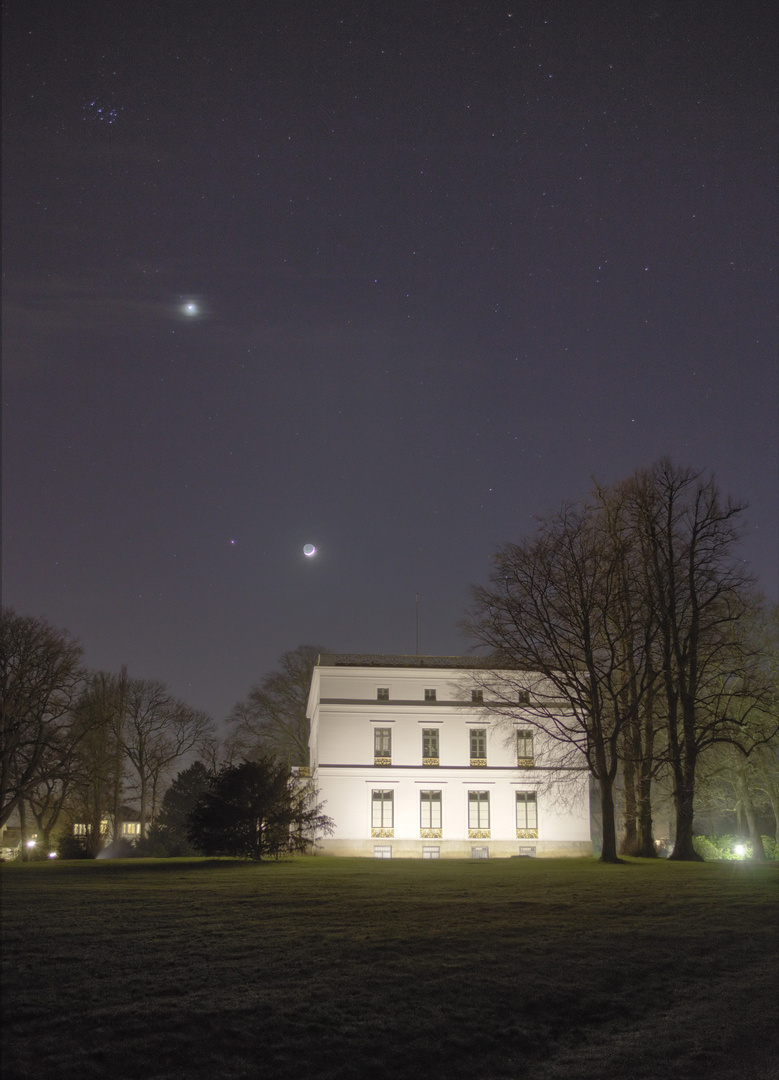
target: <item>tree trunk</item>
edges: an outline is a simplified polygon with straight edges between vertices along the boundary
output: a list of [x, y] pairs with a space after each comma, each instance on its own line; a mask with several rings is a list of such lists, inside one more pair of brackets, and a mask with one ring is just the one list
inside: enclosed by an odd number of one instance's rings
[[644, 858], [657, 858], [657, 852], [654, 841], [651, 799], [651, 764], [642, 760], [638, 788], [637, 835], [636, 856]]
[[638, 855], [638, 832], [636, 782], [636, 772], [634, 762], [630, 748], [628, 748], [623, 765], [623, 778], [625, 803], [624, 820], [624, 833], [620, 846], [621, 853], [630, 856]]
[[600, 786], [600, 797], [602, 820], [602, 849], [600, 861], [607, 863], [620, 863], [621, 861], [618, 856], [613, 793], [613, 780], [601, 778], [599, 782]]
[[752, 846], [752, 859], [755, 861], [765, 862], [766, 858], [758, 821], [751, 795], [744, 783], [742, 790], [742, 800], [747, 821], [748, 831]]
[[142, 840], [146, 838], [147, 821], [148, 784], [146, 774], [141, 772], [140, 775], [140, 837]]
[[20, 799], [18, 807], [20, 826], [21, 861], [28, 861], [29, 855], [29, 850], [27, 846], [27, 834], [26, 805], [24, 799]]
[[674, 847], [669, 859], [676, 861], [704, 861], [695, 851], [693, 845], [694, 786], [686, 782], [683, 778], [679, 777], [675, 784], [673, 796], [675, 811], [675, 840]]

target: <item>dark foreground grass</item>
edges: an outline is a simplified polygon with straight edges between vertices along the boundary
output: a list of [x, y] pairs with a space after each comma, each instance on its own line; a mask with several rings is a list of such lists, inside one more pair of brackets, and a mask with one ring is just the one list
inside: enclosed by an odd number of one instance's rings
[[660, 1080], [762, 1080], [779, 1075], [776, 868], [741, 863], [686, 865], [665, 862], [604, 866], [589, 860], [458, 862], [343, 860], [320, 858], [257, 866], [226, 861], [178, 860], [11, 865], [3, 869], [3, 1080], [35, 1080], [306, 1078], [533, 1080]]

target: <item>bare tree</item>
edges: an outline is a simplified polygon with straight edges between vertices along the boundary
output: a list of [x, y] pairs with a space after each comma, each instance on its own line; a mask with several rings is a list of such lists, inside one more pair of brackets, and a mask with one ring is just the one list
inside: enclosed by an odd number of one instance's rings
[[164, 684], [153, 680], [129, 680], [126, 691], [122, 735], [123, 749], [135, 772], [140, 802], [140, 837], [145, 837], [148, 824], [153, 814], [161, 782], [175, 763], [210, 737], [213, 731], [213, 722], [209, 716], [173, 698]]
[[42, 619], [20, 616], [6, 607], [0, 615], [0, 825], [4, 824], [25, 798], [57, 771], [62, 740], [67, 738], [71, 706], [79, 687], [82, 674], [80, 645], [69, 638], [66, 632], [54, 629]]
[[647, 689], [648, 670], [643, 661], [644, 636], [637, 616], [642, 608], [626, 595], [632, 580], [623, 570], [629, 537], [609, 531], [601, 508], [591, 503], [578, 508], [568, 508], [542, 523], [536, 537], [521, 544], [509, 544], [497, 551], [489, 588], [475, 588], [472, 614], [465, 624], [475, 642], [489, 649], [496, 668], [485, 677], [500, 717], [520, 718], [565, 748], [570, 759], [586, 765], [599, 787], [603, 828], [602, 861], [618, 862], [614, 804], [614, 786], [620, 762], [620, 745], [628, 725], [636, 722]]
[[232, 727], [230, 746], [233, 756], [260, 758], [270, 754], [289, 765], [309, 765], [308, 732], [306, 709], [312, 674], [320, 653], [327, 651], [318, 646], [302, 645], [282, 655], [279, 670], [267, 674], [232, 711], [228, 719]]
[[73, 710], [73, 726], [76, 739], [75, 750], [71, 763], [69, 809], [71, 818], [85, 829], [84, 845], [88, 853], [94, 857], [111, 840], [117, 839], [121, 831], [121, 808], [124, 796], [125, 774], [122, 734], [126, 680], [125, 673], [118, 677], [108, 672], [95, 672], [90, 674]]
[[722, 499], [715, 480], [663, 460], [628, 481], [634, 500], [634, 530], [642, 546], [642, 560], [656, 631], [654, 648], [662, 698], [662, 712], [667, 741], [666, 758], [673, 780], [676, 834], [672, 860], [697, 860], [692, 841], [696, 771], [701, 754], [708, 748], [722, 742], [739, 746], [745, 754], [764, 739], [745, 726], [745, 709], [751, 709], [765, 694], [755, 686], [755, 648], [745, 632], [754, 608], [753, 583], [737, 553], [742, 505]]

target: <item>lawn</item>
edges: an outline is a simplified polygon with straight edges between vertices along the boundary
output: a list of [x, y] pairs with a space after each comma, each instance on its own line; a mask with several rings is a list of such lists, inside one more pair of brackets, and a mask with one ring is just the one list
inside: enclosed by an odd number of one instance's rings
[[778, 868], [737, 863], [683, 865], [662, 861], [606, 866], [591, 860], [383, 861], [318, 858], [255, 866], [226, 860], [108, 861], [3, 866], [3, 1080], [89, 1080], [103, 1078], [156, 1080], [338, 1078], [467, 1080], [640, 1080], [766, 1080], [779, 1074]]

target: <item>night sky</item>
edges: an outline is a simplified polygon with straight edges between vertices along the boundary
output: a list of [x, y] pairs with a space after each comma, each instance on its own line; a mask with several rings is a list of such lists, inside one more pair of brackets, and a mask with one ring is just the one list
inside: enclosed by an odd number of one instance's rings
[[16, 3], [4, 5], [3, 603], [66, 628], [83, 642], [88, 666], [163, 679], [176, 694], [221, 719], [285, 651], [305, 642], [350, 652], [415, 652], [415, 594], [419, 593], [419, 651], [457, 654], [469, 646], [456, 626], [498, 546], [532, 532], [537, 517], [664, 455], [716, 475], [724, 492], [748, 503], [743, 553], [770, 599], [779, 599], [775, 7], [769, 2], [397, 2], [104, 2]]

